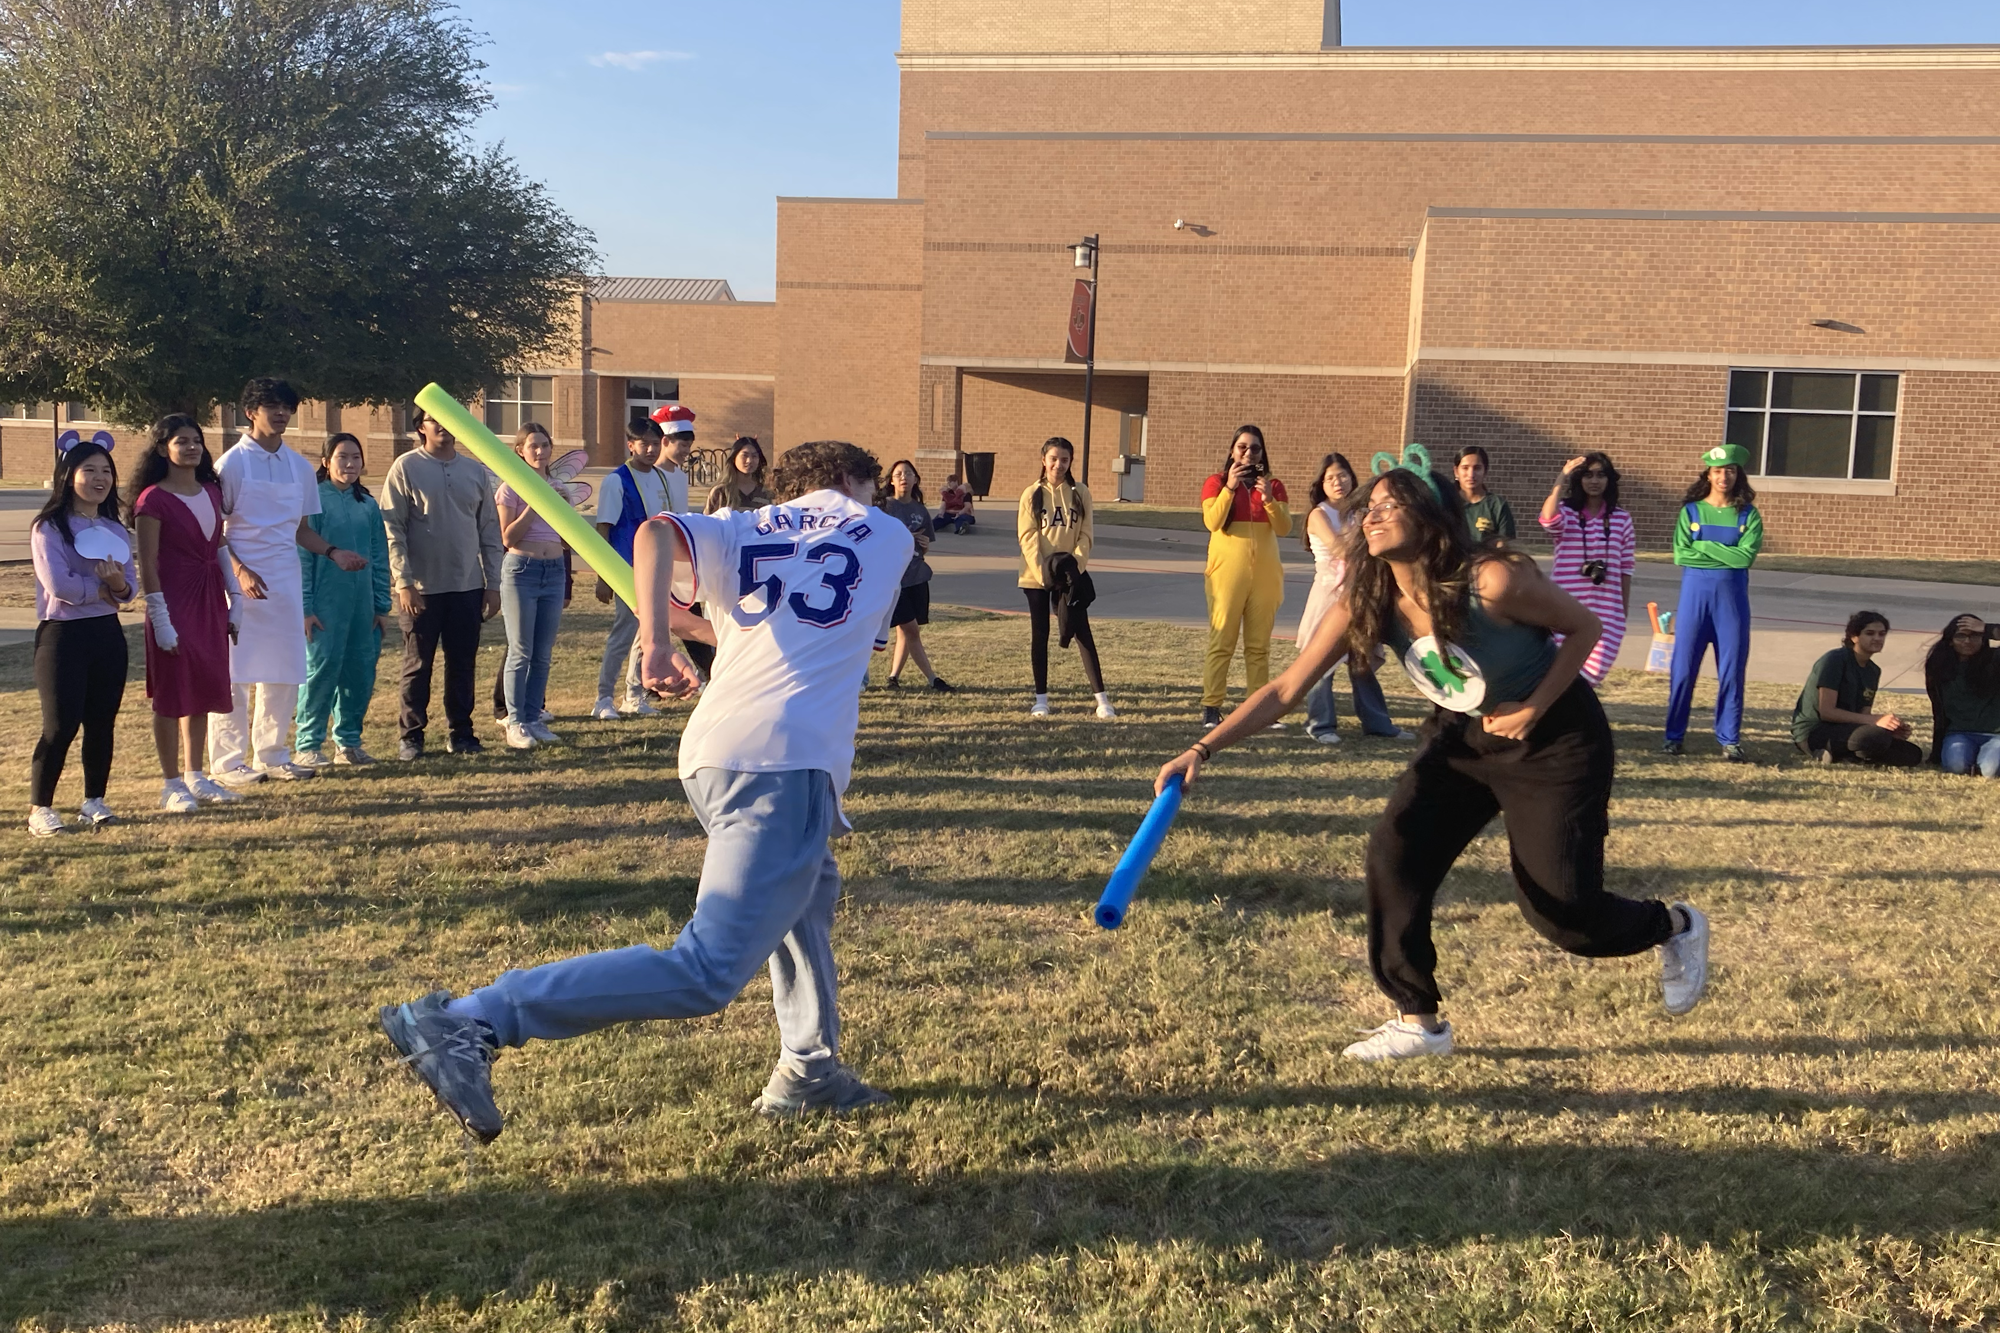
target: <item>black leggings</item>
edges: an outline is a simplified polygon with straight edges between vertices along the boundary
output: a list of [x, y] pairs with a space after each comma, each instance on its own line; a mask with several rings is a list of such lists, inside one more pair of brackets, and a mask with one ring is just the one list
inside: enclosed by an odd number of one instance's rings
[[1836, 761], [1857, 761], [1884, 766], [1915, 767], [1923, 762], [1923, 752], [1919, 746], [1873, 724], [1823, 723], [1810, 730], [1805, 747], [1813, 756], [1828, 750]]
[[51, 807], [70, 748], [81, 728], [85, 800], [104, 797], [113, 760], [115, 723], [127, 681], [128, 649], [125, 634], [115, 614], [75, 620], [42, 621], [35, 637], [34, 673], [42, 710], [42, 732], [31, 759], [31, 806]]
[[[1034, 692], [1038, 695], [1048, 694], [1048, 661], [1052, 597], [1047, 589], [1025, 588], [1031, 623], [1031, 663], [1034, 679]], [[1103, 693], [1104, 687], [1100, 664], [1085, 609], [1071, 608], [1070, 625], [1073, 638], [1078, 648], [1084, 673], [1094, 693]]]
[[1404, 1014], [1436, 1014], [1440, 1003], [1430, 925], [1435, 894], [1457, 857], [1497, 811], [1505, 816], [1518, 906], [1534, 930], [1573, 955], [1600, 957], [1632, 955], [1664, 942], [1676, 930], [1669, 909], [1657, 900], [1634, 901], [1604, 891], [1603, 854], [1614, 765], [1613, 736], [1593, 689], [1579, 679], [1545, 715], [1525, 742], [1492, 737], [1475, 718], [1441, 711], [1426, 727], [1426, 740], [1394, 789], [1369, 841], [1366, 862], [1370, 964], [1378, 984]]

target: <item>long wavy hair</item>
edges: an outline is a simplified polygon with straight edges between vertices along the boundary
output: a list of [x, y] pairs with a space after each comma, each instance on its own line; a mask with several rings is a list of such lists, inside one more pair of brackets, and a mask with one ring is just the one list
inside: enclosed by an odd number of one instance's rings
[[1950, 683], [1963, 664], [1968, 684], [1978, 694], [1989, 695], [2000, 691], [2000, 649], [1983, 639], [1977, 651], [1969, 658], [1960, 658], [1953, 645], [1953, 637], [1958, 620], [1967, 616], [1980, 620], [1983, 629], [1985, 623], [1982, 614], [1975, 612], [1965, 612], [1953, 616], [1944, 626], [1937, 640], [1928, 651], [1924, 660], [1924, 677], [1927, 689], [1935, 699], [1941, 690]]
[[[1473, 546], [1464, 515], [1464, 502], [1453, 478], [1431, 471], [1435, 491], [1414, 471], [1396, 467], [1360, 483], [1348, 501], [1349, 513], [1361, 519], [1370, 505], [1394, 499], [1414, 521], [1419, 532], [1418, 586], [1412, 591], [1431, 617], [1433, 634], [1441, 641], [1457, 641], [1463, 632], [1476, 567], [1486, 560], [1526, 561], [1520, 554], [1481, 550]], [[1395, 621], [1398, 585], [1389, 562], [1370, 553], [1361, 521], [1353, 521], [1346, 527], [1344, 597], [1351, 617], [1347, 643], [1354, 660], [1367, 661]]]
[[169, 473], [170, 465], [165, 452], [166, 443], [183, 429], [193, 428], [202, 445], [202, 454], [194, 472], [198, 484], [218, 482], [217, 472], [200, 423], [192, 415], [172, 413], [159, 419], [151, 429], [147, 445], [126, 488], [127, 513], [135, 516], [128, 521], [136, 522], [136, 503], [146, 489], [163, 481]]
[[1584, 463], [1568, 476], [1561, 504], [1582, 514], [1590, 501], [1582, 486], [1582, 474], [1594, 465], [1602, 467], [1608, 482], [1603, 496], [1604, 516], [1608, 519], [1611, 512], [1619, 507], [1619, 491], [1620, 475], [1609, 455], [1601, 451], [1592, 451], [1583, 455]]
[[74, 549], [74, 537], [70, 522], [75, 476], [81, 465], [95, 457], [103, 457], [112, 469], [112, 487], [99, 506], [96, 517], [120, 522], [120, 502], [116, 463], [108, 450], [93, 441], [81, 441], [62, 454], [56, 463], [49, 495], [30, 527], [46, 523], [54, 527], [67, 545]]
[[[1755, 503], [1755, 492], [1748, 480], [1747, 472], [1740, 465], [1729, 465], [1735, 468], [1735, 480], [1727, 493], [1730, 507], [1741, 508]], [[1704, 467], [1683, 495], [1682, 504], [1705, 502], [1710, 490], [1709, 469]]]

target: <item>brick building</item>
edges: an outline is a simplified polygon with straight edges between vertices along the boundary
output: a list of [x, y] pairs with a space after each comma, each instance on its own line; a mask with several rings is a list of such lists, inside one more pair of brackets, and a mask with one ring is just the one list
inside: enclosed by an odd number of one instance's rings
[[1341, 49], [1331, 0], [904, 0], [897, 199], [779, 198], [776, 303], [735, 302], [724, 284], [605, 279], [583, 301], [575, 356], [511, 383], [489, 411], [546, 410], [559, 437], [611, 462], [626, 412], [675, 394], [699, 413], [703, 446], [746, 431], [782, 448], [812, 438], [846, 437], [938, 476], [968, 451], [996, 456], [995, 495], [1018, 494], [1046, 435], [1081, 436], [1082, 373], [1061, 359], [1076, 240], [1102, 237], [1092, 481], [1098, 496], [1190, 505], [1240, 422], [1264, 426], [1278, 474], [1303, 486], [1322, 454], [1338, 448], [1365, 469], [1373, 453], [1420, 439], [1442, 456], [1475, 441], [1495, 452], [1494, 485], [1532, 510], [1564, 457], [1595, 447], [1615, 454], [1646, 545], [1660, 546], [1696, 453], [1726, 435], [1751, 447], [1774, 550], [1999, 555], [2000, 371], [2000, 47], [1645, 49]]

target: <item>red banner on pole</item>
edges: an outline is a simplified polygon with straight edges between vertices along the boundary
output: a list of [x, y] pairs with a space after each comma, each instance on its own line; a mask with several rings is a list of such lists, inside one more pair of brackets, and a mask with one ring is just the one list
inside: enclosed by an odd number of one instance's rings
[[1085, 279], [1076, 279], [1068, 325], [1065, 362], [1084, 363], [1092, 358], [1092, 307], [1094, 292], [1092, 284]]

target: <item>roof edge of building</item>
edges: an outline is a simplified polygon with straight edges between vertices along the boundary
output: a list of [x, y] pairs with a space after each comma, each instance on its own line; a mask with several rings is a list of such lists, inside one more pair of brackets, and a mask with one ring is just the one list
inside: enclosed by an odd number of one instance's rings
[[781, 196], [776, 197], [777, 203], [812, 204], [842, 204], [920, 206], [925, 202], [921, 197], [820, 196]]
[[1935, 45], [1672, 47], [1346, 47], [1307, 51], [1260, 52], [1172, 51], [1026, 52], [975, 51], [941, 52], [897, 51], [897, 63], [904, 72], [1159, 70], [1323, 69], [1331, 70], [1560, 69], [1570, 70], [1971, 69], [2000, 70], [2000, 45], [1980, 44]]
[[1501, 219], [1675, 221], [1714, 221], [1987, 225], [2000, 224], [2000, 213], [1955, 213], [1767, 210], [1687, 210], [1494, 208], [1431, 206], [1426, 210], [1428, 219]]

